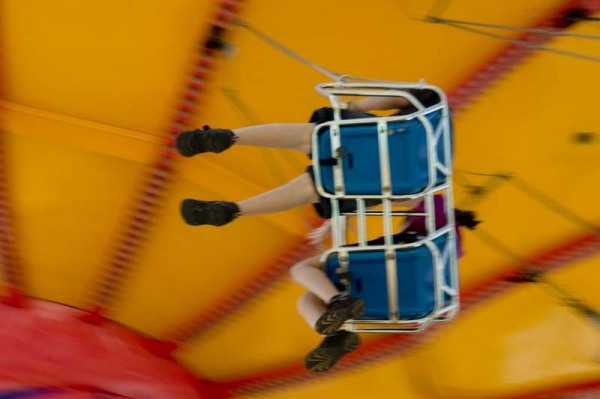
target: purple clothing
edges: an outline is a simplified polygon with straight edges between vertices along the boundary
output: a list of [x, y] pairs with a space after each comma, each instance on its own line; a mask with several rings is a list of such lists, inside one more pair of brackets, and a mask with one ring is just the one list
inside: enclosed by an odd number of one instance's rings
[[[434, 208], [436, 228], [440, 228], [446, 225], [447, 221], [447, 217], [445, 210], [444, 197], [441, 195], [434, 195]], [[427, 230], [425, 224], [425, 217], [419, 216], [412, 216], [407, 219], [405, 230], [403, 231], [413, 231], [420, 235], [427, 235]], [[457, 257], [459, 258], [463, 256], [464, 252], [462, 248], [459, 227], [457, 224], [455, 227], [457, 246]], [[425, 202], [422, 201], [412, 210], [416, 212], [425, 212]]]

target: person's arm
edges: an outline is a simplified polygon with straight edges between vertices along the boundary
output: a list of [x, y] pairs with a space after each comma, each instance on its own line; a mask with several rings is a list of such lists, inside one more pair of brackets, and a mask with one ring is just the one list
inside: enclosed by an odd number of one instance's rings
[[347, 102], [347, 109], [354, 112], [367, 112], [373, 110], [381, 110], [400, 109], [404, 108], [410, 104], [408, 100], [403, 97], [372, 96], [370, 97], [366, 97], [356, 101]]
[[329, 236], [331, 232], [331, 220], [325, 220], [320, 226], [313, 229], [306, 234], [306, 237], [309, 241], [312, 246], [318, 247], [323, 246], [325, 241]]

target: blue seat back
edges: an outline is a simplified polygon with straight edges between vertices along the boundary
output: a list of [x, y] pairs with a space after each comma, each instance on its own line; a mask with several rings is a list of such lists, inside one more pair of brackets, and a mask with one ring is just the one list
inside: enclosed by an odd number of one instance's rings
[[[436, 302], [436, 287], [434, 281], [434, 272], [435, 268], [433, 255], [426, 245], [411, 248], [395, 250], [396, 257], [399, 315], [400, 320], [413, 320], [428, 316], [435, 310]], [[371, 250], [368, 249], [349, 253], [349, 293], [354, 296], [363, 299], [366, 305], [365, 314], [359, 319], [388, 320], [389, 312], [385, 252], [381, 250]], [[339, 263], [339, 254], [335, 253], [326, 260], [326, 271], [330, 279], [337, 284], [341, 283], [338, 273]], [[448, 236], [443, 235], [432, 241], [442, 252]], [[446, 282], [451, 282], [451, 272], [450, 265], [446, 264], [445, 277]], [[444, 294], [444, 300], [448, 301], [449, 297]]]
[[[424, 125], [416, 118], [411, 120], [388, 122], [388, 131], [393, 132], [388, 138], [392, 193], [398, 195], [419, 193], [428, 185], [429, 179], [427, 140]], [[347, 195], [382, 195], [377, 119], [363, 123], [341, 124], [340, 129], [341, 145], [343, 149], [343, 169], [345, 190]], [[326, 124], [318, 131], [318, 155], [320, 160], [335, 158], [334, 149], [331, 148], [330, 127]], [[322, 186], [327, 193], [334, 194], [333, 165], [321, 165], [320, 170]], [[441, 121], [441, 109], [426, 115], [435, 131]], [[438, 159], [446, 165], [446, 159], [442, 138], [435, 149]], [[436, 172], [436, 185], [442, 183], [447, 179], [444, 174]]]

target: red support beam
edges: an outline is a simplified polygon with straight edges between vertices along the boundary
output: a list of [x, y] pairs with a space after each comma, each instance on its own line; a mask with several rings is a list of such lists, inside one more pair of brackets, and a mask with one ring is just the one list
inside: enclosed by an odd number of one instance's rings
[[[469, 104], [490, 87], [515, 68], [529, 56], [536, 51], [535, 45], [543, 45], [552, 40], [554, 36], [535, 33], [523, 33], [518, 39], [532, 46], [515, 43], [510, 43], [501, 50], [488, 62], [482, 66], [460, 85], [450, 92], [448, 100], [454, 111], [458, 112]], [[551, 15], [546, 17], [531, 28], [538, 29], [550, 29], [558, 31], [563, 30], [578, 22], [569, 18], [573, 15], [588, 15], [600, 10], [600, 0], [568, 0]]]
[[14, 224], [12, 220], [12, 212], [10, 199], [9, 180], [7, 170], [7, 154], [5, 132], [0, 129], [0, 264], [2, 267], [3, 278], [8, 290], [9, 297], [4, 300], [5, 303], [20, 307], [24, 305], [24, 280], [22, 262], [17, 247], [14, 231]]
[[[22, 261], [17, 247], [17, 243], [15, 237], [15, 229], [13, 221], [10, 190], [10, 183], [8, 173], [7, 147], [5, 133], [3, 126], [2, 115], [0, 115], [0, 266], [3, 279], [8, 291], [8, 297], [3, 300], [4, 303], [19, 307], [24, 306], [24, 281]], [[0, 97], [4, 91], [2, 89], [4, 81], [4, 69], [0, 66]], [[2, 43], [0, 42], [0, 65], [3, 65], [4, 53]]]
[[129, 275], [129, 270], [142, 249], [155, 217], [162, 205], [162, 199], [168, 191], [174, 172], [176, 153], [174, 148], [175, 136], [188, 127], [193, 112], [200, 102], [206, 81], [210, 78], [216, 59], [223, 50], [223, 36], [232, 23], [238, 10], [240, 2], [235, 0], [221, 0], [218, 4], [213, 20], [209, 26], [207, 35], [200, 41], [199, 53], [194, 61], [194, 66], [170, 123], [162, 150], [154, 164], [149, 167], [143, 182], [130, 209], [129, 214], [107, 264], [106, 270], [91, 304], [91, 313], [86, 319], [91, 322], [100, 322]]
[[521, 395], [511, 396], [503, 399], [595, 399], [600, 397], [600, 380], [560, 387], [556, 387], [548, 390]]

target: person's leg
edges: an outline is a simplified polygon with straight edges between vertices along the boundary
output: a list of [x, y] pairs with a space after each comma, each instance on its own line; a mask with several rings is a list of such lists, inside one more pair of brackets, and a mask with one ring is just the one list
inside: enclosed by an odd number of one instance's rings
[[213, 129], [207, 128], [203, 130], [197, 129], [180, 133], [176, 139], [176, 148], [181, 155], [188, 157], [207, 152], [219, 153], [225, 151], [235, 143], [239, 145], [292, 149], [308, 154], [311, 149], [311, 138], [315, 123], [286, 123], [284, 124], [268, 124], [241, 128], [232, 130], [226, 129]]
[[279, 212], [307, 204], [315, 203], [319, 201], [319, 197], [309, 173], [304, 173], [283, 185], [253, 197], [236, 202], [241, 215], [256, 215]]
[[290, 275], [293, 280], [307, 288], [313, 295], [301, 297], [298, 306], [299, 311], [309, 325], [319, 333], [325, 335], [335, 333], [348, 320], [360, 316], [364, 311], [365, 302], [361, 299], [342, 294], [332, 282], [322, 268], [318, 257], [314, 257], [299, 262], [290, 269]]
[[[303, 286], [319, 298], [323, 305], [323, 310], [319, 316], [323, 314], [325, 309], [325, 304], [329, 303], [335, 296], [341, 294], [337, 288], [331, 281], [320, 267], [321, 264], [318, 255], [301, 261], [295, 264], [290, 270], [290, 276], [293, 281]], [[311, 327], [315, 326], [314, 322]]]
[[325, 302], [316, 295], [311, 292], [308, 292], [299, 297], [297, 304], [297, 308], [298, 312], [309, 326], [314, 329], [317, 321], [323, 314], [325, 312], [326, 306]]
[[319, 198], [309, 173], [304, 173], [286, 184], [256, 196], [236, 202], [218, 201], [207, 201], [191, 199], [185, 199], [181, 204], [181, 214], [188, 225], [208, 225], [221, 226], [229, 223], [241, 215], [256, 215], [279, 212], [303, 205], [318, 202]]
[[360, 339], [357, 333], [344, 330], [340, 330], [325, 337], [318, 347], [309, 353], [305, 359], [305, 367], [311, 371], [316, 372], [325, 372], [335, 365], [342, 357], [358, 348], [360, 344]]
[[311, 150], [311, 140], [312, 134], [315, 124], [311, 123], [291, 123], [289, 124], [269, 124], [246, 127], [232, 130], [236, 137], [236, 145], [262, 146], [264, 147], [293, 149], [308, 154]]
[[[314, 372], [325, 372], [335, 365], [342, 357], [358, 348], [360, 344], [360, 338], [356, 333], [338, 329], [342, 324], [351, 317], [357, 317], [362, 311], [364, 304], [362, 300], [346, 296], [341, 296], [338, 290], [329, 279], [324, 271], [319, 268], [321, 264], [318, 256], [301, 261], [293, 266], [290, 272], [292, 279], [310, 290], [299, 298], [297, 306], [299, 313], [310, 327], [315, 328], [321, 335], [326, 335], [318, 347], [309, 353], [305, 359], [305, 367]], [[325, 324], [330, 327], [327, 331], [319, 326]], [[322, 322], [327, 319], [327, 323]]]
[[[305, 365], [307, 369], [316, 372], [323, 372], [328, 370], [332, 367], [345, 355], [357, 349], [360, 344], [360, 339], [356, 333], [343, 330], [339, 330], [327, 335], [316, 349], [310, 352], [305, 359]], [[298, 310], [308, 325], [313, 327], [326, 310], [326, 305], [318, 296], [308, 291], [298, 299]]]

